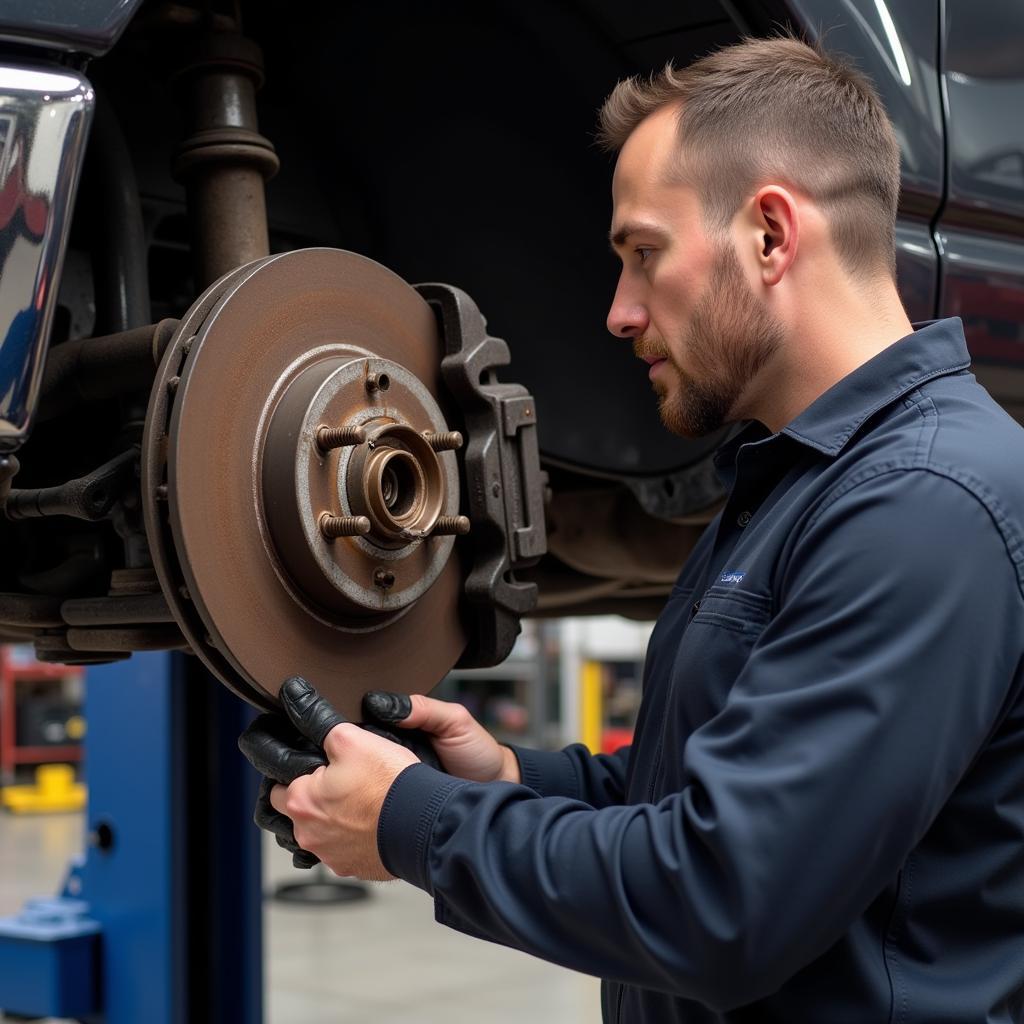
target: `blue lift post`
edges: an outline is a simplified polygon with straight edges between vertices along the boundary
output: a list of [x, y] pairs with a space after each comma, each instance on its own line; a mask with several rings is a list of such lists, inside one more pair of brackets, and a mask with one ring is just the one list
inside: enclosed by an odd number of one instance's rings
[[210, 676], [196, 659], [179, 654], [137, 654], [123, 663], [89, 669], [86, 678], [87, 854], [70, 868], [61, 898], [30, 903], [19, 917], [0, 921], [0, 1008], [28, 1015], [73, 1017], [94, 1024], [259, 1024], [262, 1020], [262, 902], [260, 837], [250, 818], [259, 779], [237, 751], [236, 739], [254, 715], [251, 709]]

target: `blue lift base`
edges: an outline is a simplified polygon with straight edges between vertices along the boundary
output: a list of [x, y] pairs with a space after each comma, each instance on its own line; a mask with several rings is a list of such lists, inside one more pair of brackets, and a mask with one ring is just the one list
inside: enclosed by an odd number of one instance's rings
[[4, 1010], [26, 1016], [67, 1018], [95, 1014], [99, 1009], [100, 923], [88, 917], [88, 905], [82, 900], [59, 898], [30, 900], [18, 916], [0, 918], [0, 991]]
[[259, 1024], [262, 1019], [262, 904], [260, 836], [251, 819], [259, 778], [237, 750], [237, 738], [255, 713], [211, 677], [193, 657], [139, 653], [126, 662], [90, 669], [86, 678], [87, 854], [71, 865], [61, 897], [30, 902], [18, 916], [0, 921], [0, 1008], [26, 1016], [68, 1017], [92, 1024]]

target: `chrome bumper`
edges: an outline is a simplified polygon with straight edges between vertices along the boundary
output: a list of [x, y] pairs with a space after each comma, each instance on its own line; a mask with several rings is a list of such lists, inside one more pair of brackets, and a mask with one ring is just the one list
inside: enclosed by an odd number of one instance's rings
[[80, 174], [95, 97], [89, 82], [76, 72], [61, 68], [0, 65], [0, 452], [15, 451], [25, 439], [34, 413], [76, 190]]

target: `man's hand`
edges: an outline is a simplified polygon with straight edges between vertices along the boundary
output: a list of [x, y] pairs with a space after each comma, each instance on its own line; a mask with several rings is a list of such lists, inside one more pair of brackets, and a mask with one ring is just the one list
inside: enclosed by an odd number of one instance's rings
[[512, 750], [499, 744], [470, 714], [464, 706], [417, 695], [407, 695], [373, 690], [365, 695], [362, 702], [363, 715], [388, 725], [408, 729], [419, 729], [430, 735], [435, 750], [445, 771], [454, 776], [477, 782], [506, 781], [520, 783], [521, 777], [518, 762]]
[[[287, 784], [327, 763], [322, 747], [308, 739], [294, 727], [290, 719], [276, 713], [265, 713], [254, 720], [240, 737], [238, 743], [240, 749], [256, 770], [263, 775], [254, 812], [254, 821], [257, 826], [274, 834], [278, 845], [293, 854], [293, 865], [297, 868], [310, 868], [320, 861], [315, 855], [300, 848], [294, 837], [292, 822], [273, 808], [270, 802], [270, 791], [275, 783]], [[307, 683], [298, 677], [286, 681], [281, 692], [282, 703], [286, 708], [292, 695], [301, 700], [306, 694]], [[336, 715], [338, 723], [344, 719]]]
[[329, 764], [318, 768], [312, 774], [299, 777], [288, 786], [275, 785], [270, 792], [270, 801], [275, 810], [292, 820], [295, 839], [300, 847], [315, 854], [336, 874], [370, 880], [385, 880], [391, 878], [379, 858], [376, 834], [381, 810], [385, 797], [398, 775], [408, 766], [420, 763], [412, 752], [400, 745], [372, 734], [350, 723], [334, 726], [323, 743]]
[[[387, 877], [376, 853], [375, 829], [381, 805], [393, 778], [409, 764], [418, 763], [415, 754], [393, 741], [376, 737], [350, 724], [302, 677], [292, 677], [283, 684], [279, 695], [286, 718], [278, 714], [265, 714], [256, 719], [239, 739], [240, 750], [264, 777], [253, 818], [257, 825], [276, 834], [278, 844], [293, 853], [295, 867], [310, 867], [322, 858], [303, 841], [307, 836], [303, 826], [315, 819], [322, 822], [325, 806], [335, 797], [341, 798], [352, 785], [342, 785], [340, 796], [333, 784], [339, 772], [330, 756], [348, 750], [345, 783], [356, 785], [356, 809], [345, 809], [342, 816], [351, 824], [372, 811], [371, 848], [361, 848], [355, 858], [369, 874], [359, 874], [365, 878]], [[372, 783], [364, 794], [357, 791], [366, 768], [376, 783], [390, 774], [390, 780], [374, 802]], [[342, 742], [352, 731], [369, 743], [367, 764], [349, 763], [364, 752], [362, 746]], [[294, 786], [303, 822], [284, 810]], [[339, 873], [358, 874], [338, 867], [343, 858], [335, 851], [326, 863]], [[322, 827], [312, 833], [320, 843], [327, 830]], [[324, 784], [320, 777], [330, 777]]]

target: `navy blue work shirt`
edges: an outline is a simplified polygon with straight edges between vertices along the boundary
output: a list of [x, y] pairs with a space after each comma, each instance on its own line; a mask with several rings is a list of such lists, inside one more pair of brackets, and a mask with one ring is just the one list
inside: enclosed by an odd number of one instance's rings
[[379, 851], [388, 870], [431, 893], [440, 922], [602, 978], [605, 1020], [623, 1024], [778, 1022], [782, 1024], [975, 1024], [1024, 1020], [1024, 672], [1024, 432], [975, 380], [958, 318], [923, 325], [845, 377], [777, 434], [752, 423], [720, 450], [715, 461], [731, 492], [689, 558], [649, 641], [642, 706], [631, 749], [594, 757], [578, 745], [556, 753], [517, 750], [524, 784], [464, 782], [420, 764], [404, 770], [388, 794], [379, 825]]

